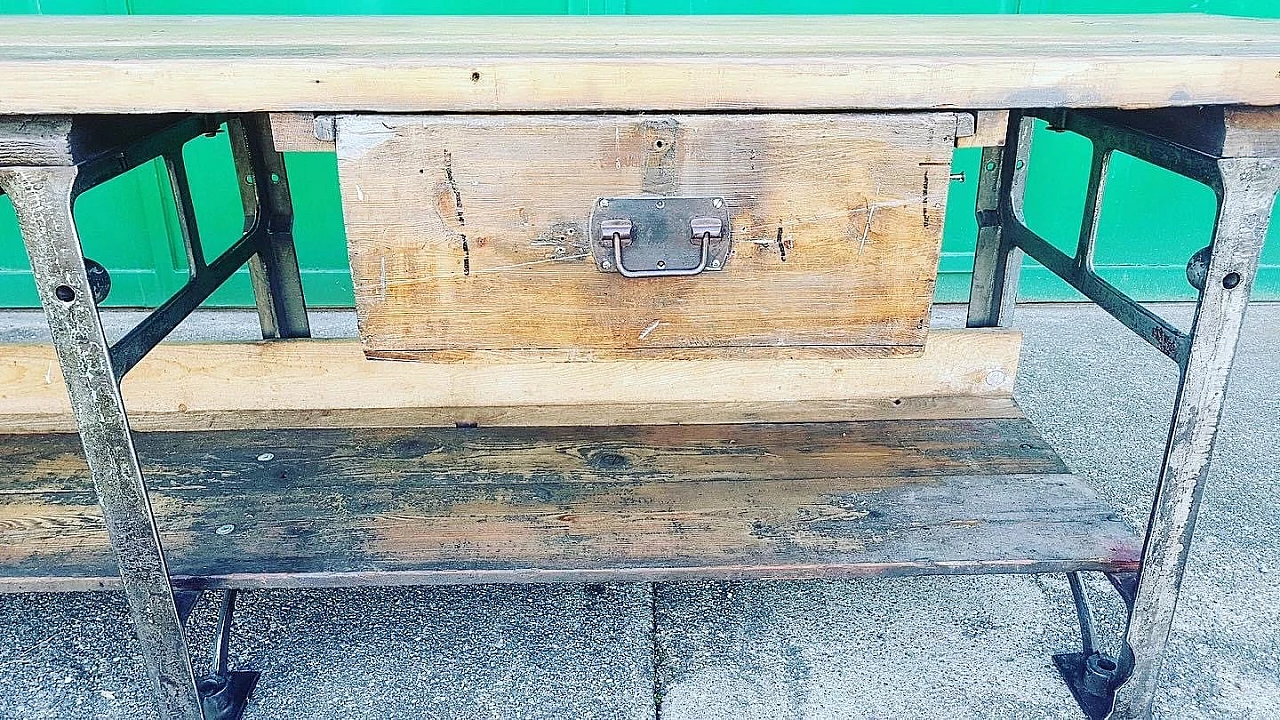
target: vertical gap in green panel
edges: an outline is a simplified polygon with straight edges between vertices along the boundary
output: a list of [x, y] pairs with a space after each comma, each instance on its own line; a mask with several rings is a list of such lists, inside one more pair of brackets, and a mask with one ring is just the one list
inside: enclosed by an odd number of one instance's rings
[[331, 153], [287, 153], [285, 158], [295, 216], [294, 233], [299, 261], [303, 271], [304, 291], [309, 307], [348, 307], [354, 304], [354, 299], [339, 189], [336, 156]]
[[[166, 265], [156, 268], [160, 285], [165, 288], [166, 296], [171, 295], [183, 286], [189, 277], [189, 271], [181, 229], [179, 225], [176, 202], [168, 174], [167, 167], [163, 160], [157, 160], [154, 164], [157, 197], [161, 200], [163, 222], [166, 229], [167, 240], [166, 247], [168, 253]], [[150, 304], [157, 304], [164, 301], [164, 298], [154, 298]]]

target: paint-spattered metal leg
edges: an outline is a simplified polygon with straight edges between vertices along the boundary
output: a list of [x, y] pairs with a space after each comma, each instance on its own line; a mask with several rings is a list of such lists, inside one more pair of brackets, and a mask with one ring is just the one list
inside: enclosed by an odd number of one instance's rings
[[983, 147], [982, 163], [979, 172], [976, 210], [978, 233], [967, 320], [968, 327], [1001, 327], [1010, 324], [1016, 298], [1023, 253], [1001, 233], [1002, 220], [1012, 203], [1019, 201], [1026, 165], [1024, 157], [1029, 147], [1029, 138], [1020, 138], [1020, 115], [1011, 112], [1010, 128], [1005, 147]]
[[310, 332], [297, 257], [293, 237], [293, 213], [284, 159], [274, 148], [269, 122], [264, 115], [234, 117], [228, 124], [246, 220], [245, 233], [260, 223], [266, 229], [256, 255], [248, 262], [264, 338], [293, 338], [310, 337]]
[[1280, 183], [1280, 159], [1232, 158], [1217, 161], [1221, 177], [1220, 204], [1213, 242], [1175, 404], [1175, 410], [1143, 551], [1140, 576], [1120, 661], [1130, 678], [1117, 690], [1112, 718], [1144, 718], [1150, 715], [1199, 506], [1204, 487], [1230, 369], [1244, 315]]
[[158, 688], [158, 708], [165, 719], [202, 720], [201, 705], [153, 514], [149, 503], [107, 343], [87, 275], [81, 244], [73, 224], [72, 205], [78, 168], [66, 167], [0, 168], [0, 187], [12, 199], [39, 293], [47, 317], [107, 530], [118, 560], [123, 586], [152, 680]]

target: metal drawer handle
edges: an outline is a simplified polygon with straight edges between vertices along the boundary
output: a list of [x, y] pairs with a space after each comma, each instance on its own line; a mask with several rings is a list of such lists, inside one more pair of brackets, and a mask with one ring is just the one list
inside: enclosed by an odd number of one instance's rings
[[650, 198], [603, 198], [597, 201], [590, 221], [597, 241], [592, 248], [598, 269], [605, 272], [616, 272], [628, 278], [676, 277], [697, 275], [705, 271], [722, 269], [729, 255], [728, 214], [722, 198]]

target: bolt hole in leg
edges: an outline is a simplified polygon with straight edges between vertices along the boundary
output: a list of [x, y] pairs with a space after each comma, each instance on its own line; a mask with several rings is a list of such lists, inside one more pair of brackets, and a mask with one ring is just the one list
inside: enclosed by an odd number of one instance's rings
[[1223, 277], [1222, 284], [1225, 289], [1233, 289], [1239, 285], [1241, 278], [1239, 274], [1235, 272], [1232, 272]]
[[65, 303], [72, 303], [76, 298], [76, 293], [74, 289], [66, 285], [59, 285], [54, 290], [55, 296], [61, 301]]

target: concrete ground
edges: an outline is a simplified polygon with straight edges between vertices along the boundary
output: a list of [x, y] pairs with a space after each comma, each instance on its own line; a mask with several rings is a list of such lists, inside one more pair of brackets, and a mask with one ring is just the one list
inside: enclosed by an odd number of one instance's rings
[[[1072, 650], [1079, 641], [1064, 577], [993, 576], [827, 582], [723, 583], [599, 586], [525, 586], [256, 592], [243, 596], [236, 624], [232, 664], [264, 673], [247, 720], [302, 718], [513, 718], [650, 719], [691, 720], [894, 718], [1081, 718], [1051, 665], [1049, 653]], [[1255, 304], [1250, 311], [1164, 675], [1157, 717], [1280, 718], [1280, 351], [1280, 305]], [[1079, 306], [1046, 305], [1019, 307], [1016, 324], [1027, 333], [1017, 397], [1052, 445], [1137, 527], [1145, 522], [1175, 387], [1175, 367], [1098, 310]], [[123, 599], [115, 594], [0, 595], [0, 718], [151, 718], [144, 670]], [[205, 313], [180, 332], [186, 337], [253, 337], [255, 318], [239, 313]], [[43, 337], [39, 314], [0, 314], [0, 342]], [[1094, 582], [1105, 637], [1115, 638], [1120, 609], [1116, 597]], [[207, 653], [214, 604], [206, 602], [195, 614], [191, 634], [200, 657]], [[355, 328], [350, 314], [319, 313], [314, 321], [320, 335], [351, 334]], [[960, 309], [946, 306], [936, 312], [938, 326], [959, 325]], [[1161, 306], [1158, 310], [1186, 328], [1187, 306]], [[136, 317], [117, 312], [109, 320], [117, 333]]]

